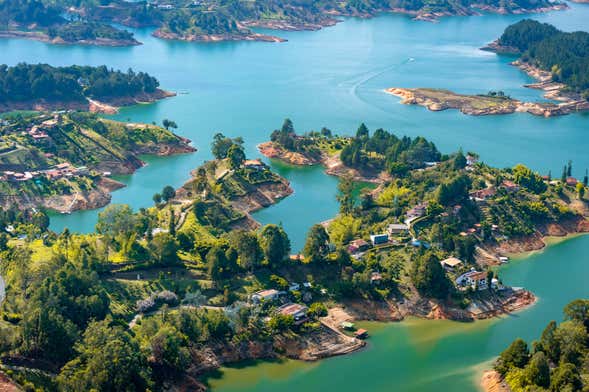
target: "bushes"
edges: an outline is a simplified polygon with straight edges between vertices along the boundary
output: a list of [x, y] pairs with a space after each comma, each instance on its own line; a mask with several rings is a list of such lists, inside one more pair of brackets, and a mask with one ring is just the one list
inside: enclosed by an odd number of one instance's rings
[[324, 304], [319, 302], [314, 302], [316, 303], [311, 304], [308, 311], [308, 316], [314, 318], [323, 317], [327, 316], [328, 312], [327, 308]]

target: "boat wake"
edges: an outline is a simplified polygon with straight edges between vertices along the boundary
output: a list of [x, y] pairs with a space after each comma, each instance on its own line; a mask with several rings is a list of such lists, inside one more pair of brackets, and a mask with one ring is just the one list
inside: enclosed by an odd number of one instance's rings
[[[381, 111], [386, 112], [386, 111], [379, 107], [374, 105], [373, 103], [363, 98], [359, 93], [359, 89], [371, 81], [385, 74], [398, 69], [415, 61], [415, 58], [409, 57], [398, 63], [389, 65], [381, 68], [371, 70], [357, 75], [349, 79], [338, 84], [338, 87], [347, 87], [350, 95], [354, 96], [357, 100]], [[387, 86], [382, 86], [382, 88], [378, 88], [379, 92]]]

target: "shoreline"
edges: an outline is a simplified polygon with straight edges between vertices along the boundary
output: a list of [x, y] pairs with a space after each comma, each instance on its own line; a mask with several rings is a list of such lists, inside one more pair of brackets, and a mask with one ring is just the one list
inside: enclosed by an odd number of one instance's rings
[[88, 111], [93, 113], [110, 114], [117, 114], [122, 107], [130, 106], [138, 104], [147, 104], [156, 102], [163, 99], [176, 96], [176, 93], [160, 89], [156, 89], [153, 93], [143, 93], [131, 96], [119, 97], [99, 101], [87, 97], [85, 101], [72, 101], [68, 102], [39, 100], [18, 102], [12, 102], [0, 103], [0, 113], [14, 111], [52, 111], [63, 110]]
[[[521, 113], [528, 113], [536, 116], [547, 117], [558, 116], [581, 112], [589, 111], [589, 101], [576, 92], [567, 91], [568, 85], [554, 81], [550, 72], [543, 70], [532, 64], [516, 60], [508, 64], [518, 68], [537, 82], [525, 84], [522, 87], [544, 91], [543, 97], [553, 102], [525, 102], [505, 96], [487, 95], [470, 95], [455, 93], [449, 90], [428, 88], [401, 88], [393, 87], [384, 89], [385, 93], [401, 98], [401, 104], [422, 106], [431, 111], [441, 111], [449, 109], [456, 109], [466, 115], [476, 116]], [[514, 55], [521, 54], [517, 48], [500, 45], [498, 39], [479, 49], [499, 54]]]
[[90, 40], [66, 41], [59, 37], [51, 38], [46, 33], [40, 32], [17, 30], [2, 30], [0, 33], [0, 38], [11, 39], [27, 39], [55, 45], [74, 45], [93, 46], [116, 47], [125, 47], [142, 45], [142, 43], [134, 39], [130, 40], [121, 40], [102, 38], [98, 38]]
[[[544, 98], [556, 101], [559, 103], [525, 102], [507, 97], [500, 97], [485, 95], [465, 95], [442, 89], [416, 88], [387, 88], [383, 92], [401, 98], [401, 104], [422, 106], [433, 112], [455, 109], [466, 115], [476, 116], [497, 115], [520, 113], [528, 113], [536, 116], [549, 117], [565, 115], [578, 112], [589, 111], [589, 101], [583, 99], [572, 94], [564, 92], [566, 85], [555, 83], [544, 78], [537, 83], [523, 85], [524, 87], [545, 90]], [[511, 64], [523, 70], [525, 69], [530, 76], [538, 75], [539, 70], [530, 66], [515, 62]]]
[[353, 181], [366, 183], [381, 184], [390, 179], [389, 177], [380, 173], [362, 173], [355, 169], [345, 167], [339, 158], [339, 154], [330, 155], [322, 153], [320, 157], [311, 157], [301, 153], [297, 152], [288, 151], [273, 142], [270, 141], [261, 143], [256, 146], [258, 150], [261, 154], [270, 159], [275, 159], [285, 164], [296, 166], [308, 166], [323, 165], [326, 174], [337, 177], [343, 177], [347, 176], [351, 177]]
[[[291, 22], [283, 20], [244, 20], [238, 22], [238, 26], [249, 28], [260, 28], [279, 31], [315, 31], [334, 26], [343, 21], [335, 17], [349, 17], [365, 19], [376, 17], [385, 14], [392, 14], [407, 15], [415, 21], [422, 21], [436, 23], [443, 17], [460, 16], [480, 16], [486, 13], [505, 15], [519, 15], [544, 13], [569, 9], [571, 7], [564, 3], [528, 9], [524, 8], [506, 9], [502, 7], [491, 6], [483, 4], [473, 4], [469, 6], [443, 11], [427, 11], [423, 9], [414, 10], [398, 7], [380, 8], [364, 12], [355, 11], [351, 12], [345, 12], [334, 10], [323, 10], [319, 15], [324, 18], [315, 22]], [[249, 41], [281, 43], [288, 40], [274, 35], [269, 35], [252, 32], [238, 33], [208, 34], [180, 34], [162, 30], [161, 26], [157, 27], [151, 35], [160, 39], [202, 43]], [[149, 23], [145, 25], [122, 20], [121, 24], [132, 27], [153, 26]], [[578, 2], [584, 2], [589, 0], [578, 0]], [[113, 46], [125, 46], [123, 45], [109, 45]], [[140, 45], [143, 43], [135, 41]]]
[[154, 37], [167, 40], [208, 43], [234, 41], [248, 41], [267, 42], [278, 43], [285, 42], [288, 40], [275, 36], [273, 36], [256, 33], [240, 34], [196, 34], [182, 35], [175, 33], [165, 32], [160, 29], [156, 29], [152, 34]]

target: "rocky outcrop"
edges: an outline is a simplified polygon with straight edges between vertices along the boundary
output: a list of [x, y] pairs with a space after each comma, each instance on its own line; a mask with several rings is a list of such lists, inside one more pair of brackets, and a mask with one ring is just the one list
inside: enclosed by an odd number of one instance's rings
[[259, 151], [266, 157], [274, 159], [278, 159], [289, 164], [300, 166], [306, 166], [320, 164], [321, 162], [321, 157], [314, 157], [298, 152], [289, 151], [271, 141], [269, 142], [262, 143], [257, 146]]
[[494, 370], [490, 370], [485, 372], [482, 377], [481, 382], [481, 386], [484, 392], [511, 392], [511, 390], [507, 384], [498, 372]]
[[289, 182], [282, 177], [279, 181], [262, 183], [249, 187], [248, 191], [245, 195], [236, 197], [230, 200], [231, 205], [238, 210], [249, 213], [268, 207], [276, 203], [280, 200], [288, 196], [294, 192], [290, 186]]
[[537, 116], [548, 117], [564, 115], [576, 112], [589, 110], [589, 101], [578, 96], [563, 93], [564, 85], [555, 84], [550, 81], [544, 81], [538, 84], [525, 85], [526, 87], [544, 89], [550, 93], [544, 96], [560, 101], [560, 103], [524, 102], [507, 97], [484, 95], [464, 95], [441, 89], [417, 88], [390, 88], [385, 90], [386, 93], [400, 97], [402, 104], [417, 105], [423, 106], [432, 111], [440, 111], [450, 109], [460, 110], [463, 114], [475, 116], [509, 114], [517, 112], [529, 113]]
[[519, 54], [520, 52], [518, 48], [510, 46], [508, 46], [500, 44], [499, 40], [496, 40], [481, 48], [480, 49], [484, 51], [495, 52], [493, 53], [504, 54]]
[[551, 222], [543, 224], [537, 226], [536, 232], [528, 236], [516, 237], [495, 243], [485, 243], [484, 250], [487, 254], [496, 255], [516, 254], [534, 251], [542, 249], [546, 246], [545, 237], [562, 237], [582, 233], [589, 233], [589, 220], [580, 215], [572, 218], [563, 220], [559, 222]]
[[108, 178], [102, 177], [95, 181], [94, 188], [85, 191], [73, 192], [69, 194], [54, 195], [50, 196], [38, 195], [32, 195], [25, 193], [20, 193], [10, 198], [4, 198], [0, 206], [5, 208], [16, 203], [22, 209], [29, 209], [41, 206], [48, 209], [63, 213], [68, 213], [79, 210], [84, 210], [100, 208], [106, 206], [111, 200], [111, 192], [124, 187], [124, 184]]

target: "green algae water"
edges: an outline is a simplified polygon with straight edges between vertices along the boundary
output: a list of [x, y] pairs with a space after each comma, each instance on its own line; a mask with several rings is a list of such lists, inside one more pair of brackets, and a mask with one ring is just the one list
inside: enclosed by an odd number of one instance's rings
[[561, 310], [571, 300], [589, 296], [589, 288], [586, 283], [586, 278], [589, 274], [589, 258], [586, 251], [589, 247], [589, 236], [581, 236], [552, 245], [543, 251], [524, 258], [514, 260], [498, 272], [506, 283], [515, 286], [523, 286], [533, 291], [538, 297], [538, 302], [528, 309], [499, 319], [480, 321], [473, 323], [461, 323], [444, 320], [425, 320], [411, 319], [398, 323], [368, 323], [365, 327], [371, 332], [367, 348], [360, 352], [315, 363], [288, 361], [281, 363], [257, 363], [238, 368], [223, 368], [217, 375], [206, 380], [214, 391], [279, 391], [286, 392], [303, 390], [319, 391], [477, 391], [482, 372], [491, 366], [491, 360], [518, 336], [530, 341], [538, 337], [549, 320], [561, 320]]
[[[145, 71], [159, 78], [162, 88], [183, 93], [152, 105], [139, 105], [122, 110], [114, 119], [160, 123], [166, 117], [179, 123], [178, 133], [193, 140], [197, 153], [172, 157], [145, 157], [148, 165], [133, 175], [118, 178], [128, 186], [112, 194], [114, 203], [128, 203], [135, 209], [152, 205], [152, 195], [167, 185], [179, 186], [189, 178], [189, 171], [211, 157], [209, 147], [213, 135], [220, 130], [229, 136], [244, 136], [249, 157], [258, 155], [255, 145], [266, 140], [272, 130], [280, 126], [285, 116], [292, 119], [299, 133], [325, 126], [340, 134], [352, 134], [362, 120], [373, 130], [379, 127], [411, 136], [423, 135], [433, 140], [444, 153], [460, 148], [479, 152], [484, 162], [501, 167], [524, 163], [544, 173], [550, 170], [557, 177], [566, 161], [573, 160], [574, 175], [580, 177], [589, 165], [588, 144], [589, 114], [579, 114], [547, 119], [524, 114], [501, 116], [471, 117], [452, 111], [434, 113], [417, 106], [399, 105], [399, 99], [382, 92], [387, 87], [440, 87], [463, 93], [485, 93], [491, 90], [502, 90], [513, 97], [525, 100], [541, 99], [541, 92], [521, 87], [532, 80], [508, 63], [514, 59], [478, 50], [498, 37], [507, 25], [525, 17], [496, 15], [444, 18], [438, 23], [415, 22], [400, 15], [384, 15], [370, 20], [346, 19], [342, 24], [316, 32], [279, 32], [288, 42], [277, 44], [250, 42], [203, 44], [165, 41], [152, 38], [150, 29], [133, 30], [143, 46], [124, 48], [54, 46], [32, 41], [0, 40], [1, 63], [40, 62], [55, 65], [87, 64]], [[518, 335], [527, 339], [535, 338], [549, 320], [560, 318], [562, 307], [571, 299], [589, 296], [587, 284], [589, 237], [580, 237], [552, 246], [545, 251], [502, 268], [504, 282], [536, 292], [540, 300], [533, 308], [502, 319], [468, 324], [439, 321], [408, 320], [402, 323], [368, 325], [371, 332], [369, 347], [358, 353], [311, 364], [298, 362], [242, 364], [237, 368], [226, 368], [207, 382], [218, 391], [333, 390], [344, 391], [464, 391], [475, 390], [481, 368]], [[301, 248], [309, 226], [331, 217], [339, 210], [335, 199], [337, 180], [324, 174], [321, 167], [296, 168], [272, 162], [274, 169], [291, 181], [295, 193], [278, 204], [254, 214], [261, 223], [283, 223], [296, 250]], [[587, 29], [589, 5], [571, 4], [571, 10], [530, 16], [568, 31]], [[53, 230], [92, 231], [99, 211], [86, 211], [51, 217]]]

